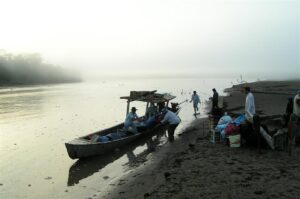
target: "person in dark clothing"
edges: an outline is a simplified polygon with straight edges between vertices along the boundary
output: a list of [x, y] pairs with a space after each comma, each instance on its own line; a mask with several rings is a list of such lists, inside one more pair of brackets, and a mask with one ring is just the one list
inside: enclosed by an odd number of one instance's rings
[[164, 102], [161, 102], [157, 103], [157, 105], [160, 113], [161, 111], [162, 113], [162, 109], [165, 108], [165, 103]]
[[287, 126], [290, 119], [290, 116], [293, 112], [293, 99], [291, 96], [289, 99], [288, 97], [288, 102], [286, 107], [286, 111], [284, 117], [285, 123], [285, 127]]
[[218, 105], [218, 101], [219, 95], [215, 88], [213, 88], [212, 91], [213, 91], [212, 104], [212, 113], [216, 112], [214, 110], [219, 108]]

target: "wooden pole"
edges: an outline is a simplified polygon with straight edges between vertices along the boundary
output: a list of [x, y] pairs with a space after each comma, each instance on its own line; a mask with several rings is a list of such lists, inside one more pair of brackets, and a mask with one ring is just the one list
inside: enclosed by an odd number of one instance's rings
[[255, 133], [257, 137], [257, 145], [258, 153], [261, 154], [261, 141], [260, 126], [260, 118], [259, 116], [255, 114], [253, 117], [253, 128]]
[[130, 104], [130, 100], [128, 98], [127, 105], [126, 116], [126, 118], [129, 113]]
[[145, 113], [144, 115], [146, 116], [147, 111], [149, 107], [149, 102], [147, 102]]

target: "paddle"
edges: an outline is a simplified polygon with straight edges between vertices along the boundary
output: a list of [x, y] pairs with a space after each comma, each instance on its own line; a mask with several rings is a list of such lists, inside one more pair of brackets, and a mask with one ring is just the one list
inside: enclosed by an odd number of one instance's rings
[[183, 102], [178, 103], [178, 105], [182, 104], [186, 102], [188, 102], [187, 98], [186, 100], [182, 101]]

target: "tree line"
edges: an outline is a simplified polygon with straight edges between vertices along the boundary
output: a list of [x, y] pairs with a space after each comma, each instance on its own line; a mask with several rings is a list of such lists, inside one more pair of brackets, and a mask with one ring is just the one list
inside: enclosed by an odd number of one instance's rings
[[68, 69], [64, 69], [59, 66], [54, 65], [50, 64], [44, 62], [42, 58], [39, 54], [21, 54], [15, 55], [4, 52], [0, 52], [0, 85], [14, 85], [37, 84], [45, 84], [60, 83], [79, 82], [81, 81], [80, 74], [73, 70]]

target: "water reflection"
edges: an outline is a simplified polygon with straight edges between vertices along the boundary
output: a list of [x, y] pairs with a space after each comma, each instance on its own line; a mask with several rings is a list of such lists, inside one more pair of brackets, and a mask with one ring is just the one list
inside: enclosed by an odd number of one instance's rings
[[141, 152], [137, 154], [134, 153], [134, 151], [128, 151], [126, 154], [128, 159], [128, 163], [125, 163], [130, 167], [136, 167], [140, 165], [140, 164], [145, 162], [146, 160], [147, 155], [155, 151], [157, 146], [162, 142], [160, 138], [162, 137], [158, 135], [157, 136], [153, 136], [153, 137], [148, 139], [145, 144], [146, 149]]
[[0, 95], [0, 119], [5, 118], [13, 118], [17, 115], [19, 117], [31, 116], [35, 116], [38, 112], [39, 113], [42, 108], [42, 103], [44, 99], [43, 95], [38, 95], [30, 94], [24, 95]]
[[[113, 162], [126, 155], [128, 159], [128, 163], [125, 163], [132, 167], [138, 166], [141, 163], [146, 161], [146, 156], [150, 153], [156, 150], [157, 146], [163, 142], [161, 138], [166, 132], [166, 128], [161, 130], [153, 133], [139, 139], [133, 142], [128, 146], [123, 147], [118, 151], [113, 152], [103, 155], [87, 158], [77, 160], [69, 169], [69, 173], [67, 185], [69, 186], [73, 186], [81, 180], [86, 178], [90, 176], [104, 168], [109, 164]], [[135, 155], [134, 151], [138, 146], [145, 146], [145, 149], [141, 152]]]

